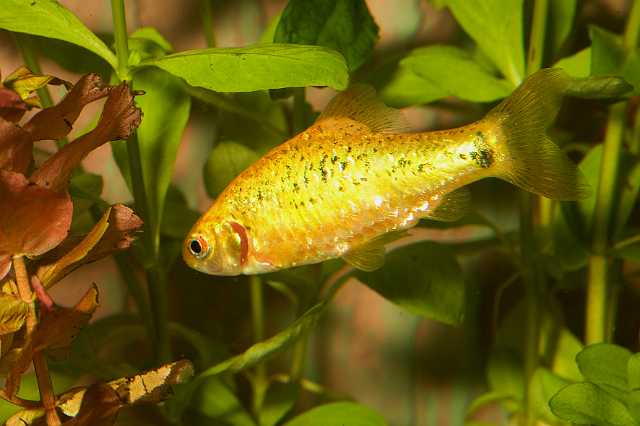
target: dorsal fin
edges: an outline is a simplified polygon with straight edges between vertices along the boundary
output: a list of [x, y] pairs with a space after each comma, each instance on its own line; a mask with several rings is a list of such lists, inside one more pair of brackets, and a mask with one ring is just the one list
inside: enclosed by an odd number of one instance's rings
[[317, 122], [331, 118], [345, 117], [359, 122], [365, 124], [372, 132], [399, 132], [406, 131], [409, 127], [400, 110], [395, 109], [387, 106], [378, 99], [374, 88], [368, 85], [362, 84], [356, 84], [351, 86], [346, 90], [336, 95], [324, 110], [317, 120]]

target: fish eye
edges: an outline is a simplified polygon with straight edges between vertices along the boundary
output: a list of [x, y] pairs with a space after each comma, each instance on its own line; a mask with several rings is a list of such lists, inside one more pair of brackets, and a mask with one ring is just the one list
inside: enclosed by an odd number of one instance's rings
[[197, 236], [189, 241], [188, 246], [190, 253], [195, 257], [199, 259], [206, 257], [209, 253], [210, 249], [205, 239], [201, 236]]

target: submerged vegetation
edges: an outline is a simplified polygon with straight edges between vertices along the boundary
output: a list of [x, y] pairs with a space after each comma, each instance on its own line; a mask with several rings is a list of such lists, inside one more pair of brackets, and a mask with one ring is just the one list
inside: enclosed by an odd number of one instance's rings
[[[113, 34], [96, 34], [56, 0], [2, 0], [0, 28], [10, 34], [25, 66], [14, 72], [1, 63], [4, 78], [0, 92], [0, 371], [4, 381], [0, 417], [9, 425], [70, 425], [145, 424], [293, 426], [443, 424], [489, 425], [502, 424], [549, 424], [640, 425], [639, 287], [640, 240], [637, 203], [640, 186], [640, 49], [640, 1], [624, 3], [625, 13], [609, 21], [599, 2], [571, 0], [416, 0], [419, 10], [450, 17], [457, 25], [446, 43], [422, 43], [416, 36], [401, 46], [379, 47], [376, 42], [385, 17], [374, 19], [365, 0], [287, 1], [253, 46], [217, 48], [213, 17], [218, 11], [241, 3], [201, 0], [202, 36], [209, 48], [178, 52], [155, 27], [128, 29], [124, 0], [111, 0]], [[200, 214], [195, 192], [201, 183], [210, 198], [216, 198], [233, 178], [271, 149], [310, 126], [319, 114], [309, 103], [313, 94], [346, 90], [352, 82], [373, 85], [386, 105], [417, 111], [445, 111], [447, 128], [475, 121], [512, 94], [528, 76], [548, 67], [562, 68], [571, 82], [561, 89], [566, 98], [557, 121], [547, 134], [580, 168], [593, 191], [578, 201], [549, 200], [492, 180], [471, 184], [472, 210], [452, 223], [422, 220], [410, 237], [393, 243], [382, 267], [366, 273], [338, 259], [261, 275], [215, 278], [189, 270], [180, 258], [183, 241]], [[395, 364], [410, 364], [409, 384], [398, 396], [390, 388], [360, 389], [409, 406], [408, 413], [332, 389], [321, 373], [327, 335], [346, 325], [347, 317], [332, 315], [336, 300], [360, 281], [414, 320], [410, 349], [390, 349]], [[64, 307], [50, 288], [72, 287], [70, 278], [92, 281], [82, 273], [88, 263], [110, 257], [122, 283], [122, 306], [91, 320], [106, 292], [99, 276], [73, 307]], [[419, 414], [417, 394], [419, 369], [454, 363], [438, 381], [462, 386], [469, 400], [448, 411], [430, 402], [426, 415]], [[115, 202], [103, 194], [117, 179], [88, 172], [81, 162], [92, 151], [108, 143], [126, 189]], [[417, 353], [418, 318], [446, 324], [448, 338]], [[345, 357], [340, 369], [372, 376], [395, 370], [393, 364], [364, 365]], [[182, 182], [175, 178], [180, 145], [187, 142], [194, 151]], [[543, 153], [536, 167], [551, 195], [558, 188]], [[65, 81], [40, 65], [52, 60], [75, 78]], [[465, 335], [463, 346], [443, 348], [455, 329]], [[206, 138], [191, 140], [189, 124], [205, 128]], [[486, 153], [473, 159], [482, 169], [494, 160]], [[382, 347], [392, 347], [392, 335], [383, 335]], [[545, 86], [540, 98], [559, 95]], [[430, 382], [432, 395], [442, 390]]]

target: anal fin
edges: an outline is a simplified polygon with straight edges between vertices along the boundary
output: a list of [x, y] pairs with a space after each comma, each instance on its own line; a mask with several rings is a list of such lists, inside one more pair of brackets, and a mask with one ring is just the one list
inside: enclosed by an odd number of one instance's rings
[[445, 195], [440, 203], [433, 211], [429, 211], [426, 215], [427, 218], [439, 221], [451, 222], [459, 220], [467, 213], [470, 208], [471, 202], [471, 196], [470, 192], [466, 187], [462, 187]]

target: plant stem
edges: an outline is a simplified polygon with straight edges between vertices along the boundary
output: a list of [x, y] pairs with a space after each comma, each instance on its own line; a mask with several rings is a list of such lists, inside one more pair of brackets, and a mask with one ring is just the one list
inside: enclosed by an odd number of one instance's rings
[[[529, 391], [531, 381], [539, 363], [539, 355], [541, 296], [544, 287], [543, 274], [538, 271], [535, 262], [536, 254], [540, 248], [535, 237], [533, 202], [533, 195], [521, 190], [520, 197], [520, 236], [522, 263], [522, 275], [525, 288], [525, 293], [527, 312], [527, 322], [525, 346], [525, 386], [524, 391], [525, 423], [531, 426], [536, 425], [535, 402]], [[546, 24], [548, 11], [548, 0], [535, 0], [534, 6], [527, 65], [527, 74], [531, 75], [540, 69], [543, 63]], [[540, 204], [544, 210], [545, 220], [549, 220], [551, 208], [547, 201], [542, 200]]]
[[[32, 40], [28, 35], [17, 33], [13, 33], [15, 40], [15, 42], [22, 57], [25, 66], [35, 74], [42, 74], [37, 57], [34, 50]], [[46, 108], [53, 106], [53, 100], [47, 87], [42, 88], [37, 90], [42, 106]]]
[[[617, 194], [619, 175], [619, 162], [622, 148], [627, 102], [615, 104], [610, 108], [604, 145], [604, 150], [601, 162], [596, 197], [596, 202], [593, 215], [593, 235], [591, 253], [588, 264], [588, 279], [585, 340], [587, 344], [591, 344], [608, 340], [609, 321], [611, 317], [608, 312], [610, 291], [609, 286], [609, 280], [611, 273], [607, 256], [610, 243], [610, 226], [616, 207], [614, 201]], [[640, 2], [632, 2], [632, 8], [623, 38], [623, 43], [626, 55], [630, 54], [636, 47], [640, 30]]]
[[213, 28], [212, 8], [211, 4], [211, 0], [201, 0], [201, 6], [202, 20], [203, 30], [206, 40], [207, 45], [210, 49], [216, 46], [215, 34]]
[[[250, 277], [251, 304], [254, 335], [254, 342], [261, 342], [265, 337], [264, 310], [264, 299], [263, 284], [261, 278], [255, 274]], [[254, 390], [253, 409], [256, 415], [260, 412], [268, 384], [266, 365], [265, 363], [259, 363], [256, 367], [253, 385]]]
[[[61, 422], [56, 411], [56, 401], [52, 386], [47, 364], [41, 351], [38, 351], [33, 353], [33, 362], [38, 384], [42, 404], [45, 410], [46, 420], [48, 426], [60, 426]], [[32, 292], [28, 272], [22, 255], [13, 257], [13, 263], [19, 295], [24, 302], [29, 304], [29, 309], [27, 319], [27, 336], [31, 336], [37, 325], [37, 318], [35, 310], [35, 303]]]
[[117, 61], [118, 59], [118, 66], [117, 73], [120, 80], [125, 81], [130, 79], [128, 65], [129, 52], [128, 45], [128, 35], [126, 23], [126, 17], [124, 0], [111, 0], [112, 15], [114, 27], [114, 33]]

